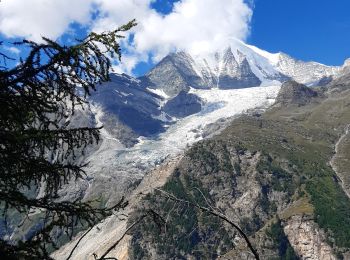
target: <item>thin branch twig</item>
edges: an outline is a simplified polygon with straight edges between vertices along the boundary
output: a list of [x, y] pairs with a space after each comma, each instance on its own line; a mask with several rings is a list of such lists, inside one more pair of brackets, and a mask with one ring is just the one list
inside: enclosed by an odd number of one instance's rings
[[135, 226], [141, 222], [148, 214], [144, 214], [136, 221], [130, 225], [119, 239], [110, 247], [109, 246], [108, 250], [99, 258], [95, 260], [102, 260], [109, 259], [111, 258], [106, 258], [107, 255], [120, 243], [128, 232], [129, 231]]
[[214, 211], [208, 208], [204, 207], [192, 202], [182, 199], [180, 199], [169, 193], [163, 190], [157, 188], [155, 189], [174, 201], [191, 205], [202, 211], [204, 211], [221, 219], [228, 223], [236, 229], [244, 240], [245, 240], [248, 247], [256, 259], [259, 260], [260, 258], [258, 253], [254, 248], [248, 237], [239, 226], [234, 223], [230, 220], [223, 214], [219, 212]]
[[82, 235], [73, 248], [70, 253], [66, 260], [68, 260], [72, 257], [73, 253], [78, 246], [79, 244], [86, 235], [92, 230], [94, 226], [91, 227]]

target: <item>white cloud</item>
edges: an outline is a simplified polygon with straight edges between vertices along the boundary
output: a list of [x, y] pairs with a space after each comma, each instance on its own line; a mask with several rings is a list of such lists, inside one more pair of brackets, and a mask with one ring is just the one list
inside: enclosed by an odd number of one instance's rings
[[[248, 4], [243, 0], [181, 0], [175, 4], [172, 12], [167, 15], [163, 15], [150, 8], [150, 4], [155, 0], [28, 0], [4, 0], [0, 6], [0, 32], [8, 36], [22, 36], [37, 40], [43, 35], [53, 38], [57, 38], [69, 29], [72, 22], [88, 25], [95, 31], [103, 31], [116, 28], [134, 18], [137, 18], [138, 25], [126, 36], [134, 35], [133, 41], [126, 39], [122, 43], [126, 52], [123, 56], [123, 62], [116, 70], [130, 72], [139, 61], [149, 61], [149, 54], [154, 61], [158, 61], [171, 51], [184, 50], [195, 54], [204, 51], [213, 51], [227, 47], [231, 38], [245, 39], [249, 32], [249, 27], [252, 11]], [[93, 20], [91, 14], [98, 11], [98, 16]]]
[[174, 49], [181, 50], [185, 50], [195, 54], [199, 52], [208, 51], [214, 51], [221, 48], [227, 47], [231, 38], [245, 39], [249, 31], [249, 23], [252, 12], [246, 4], [241, 0], [184, 0], [175, 4], [173, 12], [164, 17], [157, 14], [151, 15], [142, 20], [140, 31], [135, 36], [135, 49], [142, 52], [147, 51], [153, 51], [157, 59], [163, 56], [168, 52]]
[[127, 45], [127, 54], [123, 56], [123, 62], [118, 69], [129, 73], [138, 61], [148, 61], [148, 55], [144, 54], [150, 54], [154, 61], [158, 61], [170, 52], [177, 50], [184, 50], [196, 54], [204, 52], [211, 52], [228, 46], [233, 37], [244, 41], [249, 33], [249, 27], [252, 11], [248, 4], [241, 0], [183, 0], [175, 4], [172, 12], [165, 16], [156, 12], [148, 7], [151, 0], [125, 0], [117, 1], [113, 3], [108, 0], [101, 0], [100, 8], [106, 11], [103, 16], [96, 20], [93, 29], [98, 31], [115, 28], [115, 26], [126, 22], [131, 18], [136, 18], [139, 24], [133, 31], [134, 35], [134, 40], [131, 45]]
[[90, 12], [92, 7], [93, 0], [12, 0], [3, 0], [0, 4], [0, 32], [9, 37], [24, 37], [33, 40], [40, 41], [42, 36], [44, 36], [55, 39], [65, 33], [69, 28], [70, 24], [74, 22], [82, 24], [88, 24], [91, 18]]

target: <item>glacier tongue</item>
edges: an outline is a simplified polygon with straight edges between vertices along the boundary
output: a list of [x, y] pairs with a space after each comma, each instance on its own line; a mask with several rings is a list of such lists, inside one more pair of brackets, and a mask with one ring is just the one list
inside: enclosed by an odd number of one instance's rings
[[[214, 89], [208, 90], [191, 88], [190, 93], [199, 96], [203, 103], [201, 112], [178, 120], [164, 132], [155, 137], [139, 137], [139, 143], [130, 148], [125, 148], [105, 131], [102, 132], [103, 141], [98, 150], [90, 157], [91, 165], [87, 170], [89, 177], [85, 198], [92, 198], [103, 192], [106, 197], [111, 199], [110, 203], [115, 202], [122, 195], [123, 187], [138, 179], [143, 179], [142, 184], [148, 179], [156, 178], [151, 174], [143, 176], [154, 168], [156, 172], [163, 167], [167, 167], [173, 161], [190, 145], [205, 138], [207, 127], [221, 119], [229, 121], [233, 117], [253, 108], [265, 109], [273, 103], [280, 89], [279, 85], [271, 86], [228, 90]], [[93, 259], [92, 254], [107, 247], [123, 233], [126, 227], [126, 222], [113, 215], [98, 225], [81, 241], [74, 254], [74, 259]], [[79, 239], [79, 235], [52, 255], [56, 260], [65, 259]], [[98, 107], [92, 108], [97, 116], [97, 120], [102, 117], [102, 110]], [[130, 195], [131, 202], [135, 203], [132, 194], [139, 194], [139, 187]], [[158, 182], [153, 182], [143, 187], [148, 190]], [[158, 176], [164, 185], [166, 176]], [[128, 208], [124, 213], [128, 214], [131, 209]], [[168, 163], [161, 165], [163, 161]], [[95, 241], [99, 241], [98, 247]], [[169, 169], [168, 175], [172, 174]]]
[[[168, 157], [174, 156], [183, 151], [188, 146], [202, 139], [209, 134], [208, 126], [221, 119], [229, 119], [246, 111], [253, 108], [260, 108], [264, 109], [270, 106], [273, 102], [278, 93], [280, 86], [270, 86], [266, 87], [260, 87], [241, 89], [222, 90], [218, 89], [205, 90], [201, 89], [191, 89], [190, 93], [194, 94], [201, 98], [203, 103], [201, 112], [181, 119], [170, 125], [165, 132], [155, 136], [147, 137], [139, 137], [139, 142], [132, 147], [128, 148], [125, 147], [108, 135], [108, 133], [103, 133], [104, 138], [103, 142], [98, 151], [91, 155], [89, 159], [91, 162], [88, 169], [89, 181], [89, 187], [86, 192], [86, 198], [93, 197], [104, 189], [106, 198], [111, 198], [112, 202], [118, 199], [120, 194], [126, 190], [122, 186], [142, 178], [147, 171], [160, 164]], [[101, 118], [101, 112], [99, 109], [98, 113]]]
[[122, 163], [129, 159], [133, 164], [156, 165], [159, 160], [170, 155], [174, 155], [179, 152], [183, 151], [185, 147], [204, 138], [202, 135], [207, 125], [214, 123], [218, 120], [224, 118], [229, 118], [242, 113], [248, 109], [257, 108], [266, 108], [272, 104], [279, 90], [280, 86], [270, 86], [268, 87], [261, 87], [242, 89], [225, 90], [215, 89], [210, 90], [196, 89], [191, 88], [190, 92], [200, 97], [204, 102], [201, 112], [179, 120], [168, 128], [166, 132], [162, 133], [155, 139], [149, 138], [142, 138], [142, 141], [131, 148], [124, 150], [122, 154], [119, 154]]

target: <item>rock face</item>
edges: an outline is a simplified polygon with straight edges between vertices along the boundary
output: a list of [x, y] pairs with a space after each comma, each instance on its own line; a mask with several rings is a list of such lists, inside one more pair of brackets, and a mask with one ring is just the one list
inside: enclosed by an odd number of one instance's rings
[[316, 97], [318, 96], [317, 92], [306, 86], [302, 84], [300, 84], [294, 81], [289, 81], [282, 84], [281, 89], [276, 99], [276, 103], [304, 105], [310, 102], [312, 98]]
[[218, 87], [221, 89], [242, 88], [259, 86], [261, 84], [261, 80], [253, 73], [245, 55], [239, 51], [237, 52], [238, 60], [237, 62], [232, 52], [231, 48], [228, 48], [224, 54], [222, 62], [222, 67], [219, 74]]
[[343, 91], [349, 89], [350, 85], [350, 60], [348, 60], [345, 64], [342, 73], [340, 74], [331, 81], [329, 83], [326, 87], [327, 87], [329, 91]]
[[146, 76], [141, 79], [147, 87], [161, 89], [170, 96], [173, 96], [179, 93], [179, 92], [188, 90], [190, 86], [197, 88], [210, 88], [210, 86], [206, 86], [199, 75], [198, 76], [193, 66], [194, 61], [191, 56], [183, 52], [179, 52], [167, 56], [149, 72]]
[[155, 118], [161, 115], [160, 106], [161, 97], [141, 87], [140, 81], [136, 80], [133, 78], [124, 74], [120, 75], [114, 74], [111, 77], [111, 81], [98, 86], [98, 91], [94, 92], [90, 98], [91, 101], [101, 107], [105, 113], [112, 115], [116, 117], [114, 120], [118, 120], [124, 124], [137, 134], [140, 135], [146, 136], [158, 133], [163, 131], [162, 121]]
[[288, 221], [285, 227], [284, 226], [284, 231], [288, 237], [291, 244], [298, 255], [301, 259], [316, 260], [322, 259], [323, 260], [335, 260], [337, 259], [333, 253], [331, 248], [326, 242], [326, 237], [325, 235], [312, 220], [303, 218], [302, 216], [292, 216]]
[[190, 94], [184, 91], [181, 91], [176, 97], [170, 100], [164, 105], [163, 109], [167, 114], [171, 116], [180, 118], [188, 116], [197, 113], [201, 111], [201, 102], [200, 98], [193, 94]]
[[[156, 188], [163, 186], [168, 178], [177, 166], [182, 156], [179, 156], [165, 161], [163, 165], [155, 169], [147, 175], [145, 177], [134, 191], [129, 195], [128, 200], [129, 204], [123, 211], [111, 216], [101, 223], [95, 226], [81, 241], [74, 252], [71, 259], [80, 260], [93, 260], [97, 258], [94, 255], [100, 256], [108, 250], [116, 241], [122, 237], [128, 226], [128, 219], [122, 216], [123, 213], [125, 217], [132, 212], [139, 204], [142, 199]], [[129, 259], [129, 246], [132, 236], [126, 235], [117, 246], [110, 252], [109, 257], [113, 257], [118, 259], [125, 260]], [[76, 243], [67, 244], [50, 256], [55, 259], [59, 260], [67, 259]], [[77, 235], [77, 239], [81, 238], [84, 232]]]
[[237, 50], [236, 57], [233, 53], [231, 48], [227, 48], [225, 51], [216, 53], [209, 57], [193, 57], [189, 54], [184, 52], [174, 53], [167, 56], [153, 69], [144, 77], [141, 77], [142, 84], [146, 87], [163, 90], [168, 96], [175, 96], [182, 91], [186, 91], [191, 87], [197, 89], [208, 89], [212, 88], [229, 89], [252, 87], [259, 86], [262, 82], [253, 72], [246, 56]]

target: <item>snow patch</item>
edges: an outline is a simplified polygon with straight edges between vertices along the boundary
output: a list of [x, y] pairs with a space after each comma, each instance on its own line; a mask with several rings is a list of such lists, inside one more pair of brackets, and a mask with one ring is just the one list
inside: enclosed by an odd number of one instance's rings
[[171, 97], [165, 93], [163, 89], [158, 89], [146, 88], [147, 90], [159, 96], [165, 98], [163, 99], [168, 99]]

